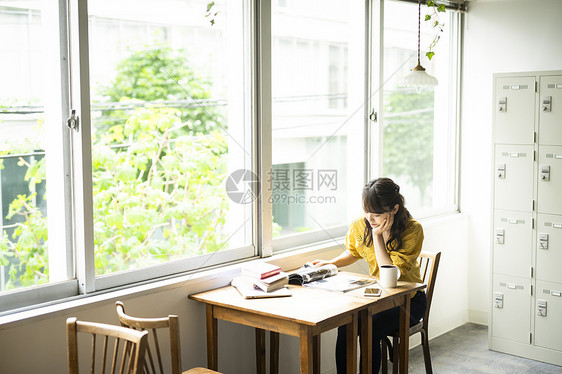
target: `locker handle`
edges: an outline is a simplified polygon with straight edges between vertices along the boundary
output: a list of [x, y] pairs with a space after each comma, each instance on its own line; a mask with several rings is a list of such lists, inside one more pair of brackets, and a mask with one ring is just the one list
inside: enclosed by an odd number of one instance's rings
[[558, 228], [556, 229], [562, 228], [562, 224], [560, 223], [553, 223], [552, 226], [554, 228]]
[[517, 224], [518, 222], [518, 220], [516, 219], [508, 219], [508, 222], [511, 224]]
[[516, 289], [516, 286], [517, 285], [508, 283], [506, 284], [507, 288], [512, 289]]
[[553, 296], [557, 296], [558, 297], [562, 296], [562, 293], [559, 291], [551, 291], [551, 295]]
[[556, 159], [562, 159], [562, 154], [557, 154], [553, 157]]

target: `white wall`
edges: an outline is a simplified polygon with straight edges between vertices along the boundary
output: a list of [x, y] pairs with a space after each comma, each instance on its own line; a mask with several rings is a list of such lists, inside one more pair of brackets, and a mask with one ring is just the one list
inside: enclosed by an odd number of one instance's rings
[[[118, 324], [115, 314], [114, 301], [120, 298], [125, 304], [128, 312], [142, 316], [179, 315], [181, 330], [183, 367], [206, 366], [205, 311], [203, 305], [187, 299], [187, 295], [223, 285], [231, 278], [235, 267], [233, 266], [222, 272], [212, 271], [200, 278], [188, 277], [175, 281], [162, 282], [161, 286], [154, 290], [144, 290], [132, 295], [122, 291], [76, 301], [82, 305], [56, 311], [46, 315], [3, 324], [8, 318], [0, 317], [0, 373], [23, 374], [38, 372], [47, 373], [66, 373], [66, 362], [65, 319], [73, 315], [79, 319]], [[442, 251], [442, 257], [430, 323], [430, 338], [456, 327], [467, 321], [467, 241], [467, 218], [463, 215], [459, 214], [423, 223], [425, 231], [424, 251]], [[219, 320], [219, 370], [229, 374], [243, 374], [255, 372], [254, 339], [253, 329]], [[299, 373], [299, 342], [295, 337], [281, 336], [280, 361], [280, 373]], [[283, 265], [284, 269], [291, 269], [315, 258], [328, 258], [341, 253], [341, 248], [333, 246], [327, 251], [320, 250], [282, 256], [274, 261]], [[322, 334], [322, 373], [335, 373], [335, 330]], [[358, 272], [367, 268], [364, 263], [358, 262], [350, 268]], [[412, 343], [417, 343], [419, 339], [413, 338]]]
[[468, 273], [470, 281], [468, 304], [470, 321], [487, 324], [489, 305], [489, 263], [491, 243], [492, 133], [493, 101], [492, 103], [493, 73], [556, 70], [562, 69], [562, 23], [559, 19], [562, 15], [562, 0], [513, 0], [507, 1], [478, 0], [469, 2], [469, 12], [466, 16], [462, 102], [461, 211], [470, 216]]

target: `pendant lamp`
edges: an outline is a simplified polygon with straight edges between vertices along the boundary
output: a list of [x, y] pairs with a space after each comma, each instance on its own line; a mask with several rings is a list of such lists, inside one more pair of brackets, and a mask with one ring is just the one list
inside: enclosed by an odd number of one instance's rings
[[435, 86], [438, 84], [438, 80], [434, 77], [426, 73], [425, 68], [422, 67], [420, 63], [420, 38], [421, 16], [421, 4], [420, 0], [418, 0], [418, 38], [417, 61], [417, 66], [413, 68], [409, 74], [400, 79], [399, 84], [400, 86], [409, 87], [414, 87], [419, 94], [424, 86]]

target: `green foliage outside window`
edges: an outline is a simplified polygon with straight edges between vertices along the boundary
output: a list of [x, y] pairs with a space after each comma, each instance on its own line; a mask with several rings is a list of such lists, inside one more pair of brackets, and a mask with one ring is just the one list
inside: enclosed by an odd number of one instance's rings
[[385, 117], [383, 159], [383, 174], [397, 178], [404, 178], [419, 190], [422, 204], [427, 197], [427, 190], [433, 179], [433, 163], [434, 115], [433, 111], [434, 101], [434, 92], [408, 93], [403, 90], [391, 91], [385, 98]]
[[[93, 129], [92, 159], [93, 165], [94, 225], [95, 265], [97, 275], [218, 251], [225, 246], [226, 234], [222, 229], [228, 208], [228, 201], [222, 182], [226, 173], [227, 139], [216, 123], [221, 121], [218, 111], [204, 104], [204, 100], [211, 97], [207, 82], [197, 76], [187, 64], [185, 58], [167, 48], [136, 52], [119, 64], [116, 77], [111, 86], [102, 88], [100, 93], [106, 103], [128, 102], [134, 104], [128, 109], [109, 110], [111, 105], [98, 102], [104, 108]], [[36, 206], [36, 193], [19, 195], [10, 205], [9, 218], [16, 215], [21, 217], [10, 238], [4, 230], [0, 238], [0, 265], [9, 266], [8, 289], [45, 283], [49, 280], [46, 218]], [[26, 179], [30, 185], [30, 190], [45, 179], [45, 165], [43, 157], [41, 163], [24, 165], [27, 169]], [[176, 105], [187, 98], [196, 105]], [[175, 108], [167, 106], [170, 101], [176, 102]]]

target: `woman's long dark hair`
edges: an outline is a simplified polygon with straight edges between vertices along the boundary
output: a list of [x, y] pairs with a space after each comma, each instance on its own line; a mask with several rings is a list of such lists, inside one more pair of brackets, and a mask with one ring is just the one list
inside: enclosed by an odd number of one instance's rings
[[[388, 178], [378, 178], [367, 183], [363, 189], [362, 198], [363, 208], [366, 213], [382, 214], [392, 211], [397, 203], [398, 209], [394, 216], [394, 221], [390, 231], [390, 235], [385, 245], [389, 250], [398, 250], [402, 245], [401, 235], [405, 229], [406, 223], [411, 217], [409, 212], [404, 205], [404, 198], [400, 193], [400, 187]], [[364, 218], [366, 226], [363, 238], [363, 244], [370, 247], [373, 243], [372, 229], [368, 220]]]

